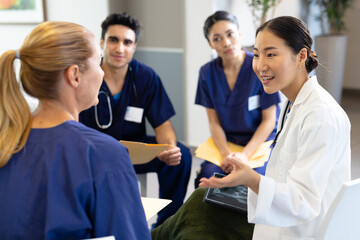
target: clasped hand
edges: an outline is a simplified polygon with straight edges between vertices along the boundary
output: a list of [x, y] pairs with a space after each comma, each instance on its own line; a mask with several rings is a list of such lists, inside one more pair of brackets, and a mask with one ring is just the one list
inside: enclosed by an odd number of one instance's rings
[[226, 176], [222, 178], [211, 177], [209, 178], [202, 178], [201, 177], [199, 186], [206, 187], [216, 188], [229, 187], [240, 185], [247, 185], [248, 180], [247, 177], [248, 173], [252, 172], [252, 168], [248, 166], [248, 159], [246, 155], [240, 152], [232, 152], [227, 158], [228, 163], [232, 166], [233, 171], [232, 171]]
[[234, 165], [231, 163], [230, 159], [234, 157], [245, 162], [249, 161], [248, 160], [248, 158], [246, 154], [242, 152], [231, 152], [231, 153], [224, 157], [221, 164], [222, 171], [228, 174], [234, 169]]

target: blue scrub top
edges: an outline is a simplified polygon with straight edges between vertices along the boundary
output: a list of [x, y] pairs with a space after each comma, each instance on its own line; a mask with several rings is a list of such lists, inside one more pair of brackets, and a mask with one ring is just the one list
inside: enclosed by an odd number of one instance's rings
[[[252, 68], [253, 53], [247, 51], [245, 58], [234, 87], [233, 91], [230, 90], [224, 71], [221, 58], [214, 59], [201, 67], [199, 74], [198, 86], [196, 96], [195, 103], [205, 107], [215, 109], [222, 127], [225, 132], [228, 141], [241, 145], [246, 145], [250, 140], [260, 123], [262, 119], [261, 111], [275, 104], [277, 105], [277, 111], [276, 122], [280, 111], [278, 104], [281, 101], [279, 93], [269, 94], [265, 93], [262, 85]], [[268, 139], [269, 140], [274, 139], [276, 134], [276, 126]]]
[[32, 129], [25, 147], [19, 152], [13, 155], [8, 164], [0, 169], [0, 239], [85, 239], [113, 235], [118, 239], [151, 239], [140, 197], [136, 175], [128, 154], [126, 148], [111, 137], [89, 128], [80, 123], [73, 121], [68, 121], [53, 128], [41, 129]]
[[[113, 121], [111, 126], [106, 129], [99, 128], [95, 120], [95, 108], [93, 107], [80, 113], [79, 121], [90, 127], [98, 130], [114, 137], [118, 140], [136, 140], [146, 135], [145, 121], [144, 118], [145, 116], [154, 129], [175, 115], [175, 111], [171, 102], [165, 90], [159, 77], [154, 70], [137, 60], [133, 59], [129, 64], [128, 71], [118, 104], [116, 104], [110, 91], [105, 81], [103, 81], [100, 91], [106, 92], [99, 94], [99, 102], [97, 106], [97, 113], [100, 124], [103, 125], [108, 123], [110, 119], [108, 103], [106, 97], [106, 93], [110, 98], [111, 108], [113, 116]], [[138, 107], [144, 109], [144, 113], [142, 118], [141, 123], [132, 122], [124, 119], [126, 111], [128, 106]]]

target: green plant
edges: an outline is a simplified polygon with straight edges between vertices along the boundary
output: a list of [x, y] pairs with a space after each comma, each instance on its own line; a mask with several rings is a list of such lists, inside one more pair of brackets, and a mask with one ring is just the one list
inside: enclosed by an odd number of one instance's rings
[[315, 0], [316, 4], [320, 7], [320, 11], [321, 11], [319, 18], [323, 34], [338, 34], [346, 30], [346, 26], [344, 21], [344, 17], [346, 12], [352, 5], [354, 0]]
[[254, 16], [255, 20], [255, 25], [258, 26], [262, 24], [266, 21], [268, 16], [267, 15], [271, 8], [273, 10], [272, 15], [273, 17], [275, 8], [281, 1], [282, 0], [247, 0], [247, 3], [249, 7], [250, 7], [252, 11], [252, 15]]

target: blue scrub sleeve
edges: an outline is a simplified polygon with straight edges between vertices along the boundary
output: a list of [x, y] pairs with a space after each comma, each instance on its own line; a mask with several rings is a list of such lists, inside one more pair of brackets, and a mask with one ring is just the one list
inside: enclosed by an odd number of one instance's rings
[[195, 100], [195, 104], [201, 105], [207, 108], [214, 108], [214, 105], [211, 99], [208, 87], [208, 84], [206, 83], [206, 79], [204, 75], [204, 71], [205, 72], [202, 67], [199, 72], [198, 85]]
[[147, 98], [143, 100], [147, 101], [144, 103], [146, 106], [144, 110], [145, 115], [152, 126], [154, 128], [158, 127], [173, 116], [175, 115], [175, 111], [171, 102], [164, 88], [158, 75], [154, 71], [151, 76], [152, 79], [146, 89], [145, 88]]

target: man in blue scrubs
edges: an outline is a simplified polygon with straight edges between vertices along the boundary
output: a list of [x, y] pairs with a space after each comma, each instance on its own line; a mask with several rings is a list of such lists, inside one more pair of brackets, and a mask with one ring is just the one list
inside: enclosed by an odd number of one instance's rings
[[[103, 50], [103, 59], [102, 68], [105, 74], [99, 94], [99, 104], [81, 113], [79, 120], [86, 125], [110, 135], [119, 140], [126, 140], [150, 143], [171, 144], [170, 148], [162, 153], [149, 163], [140, 165], [134, 165], [136, 173], [157, 172], [159, 182], [159, 197], [173, 200], [166, 208], [159, 212], [157, 221], [154, 227], [159, 225], [170, 216], [174, 214], [182, 204], [185, 196], [190, 174], [192, 158], [189, 149], [177, 141], [175, 131], [169, 119], [176, 114], [159, 77], [154, 70], [133, 58], [137, 43], [137, 39], [140, 29], [137, 19], [125, 13], [109, 15], [102, 24], [101, 46]], [[145, 126], [145, 116], [154, 129], [155, 136], [147, 136]]]

